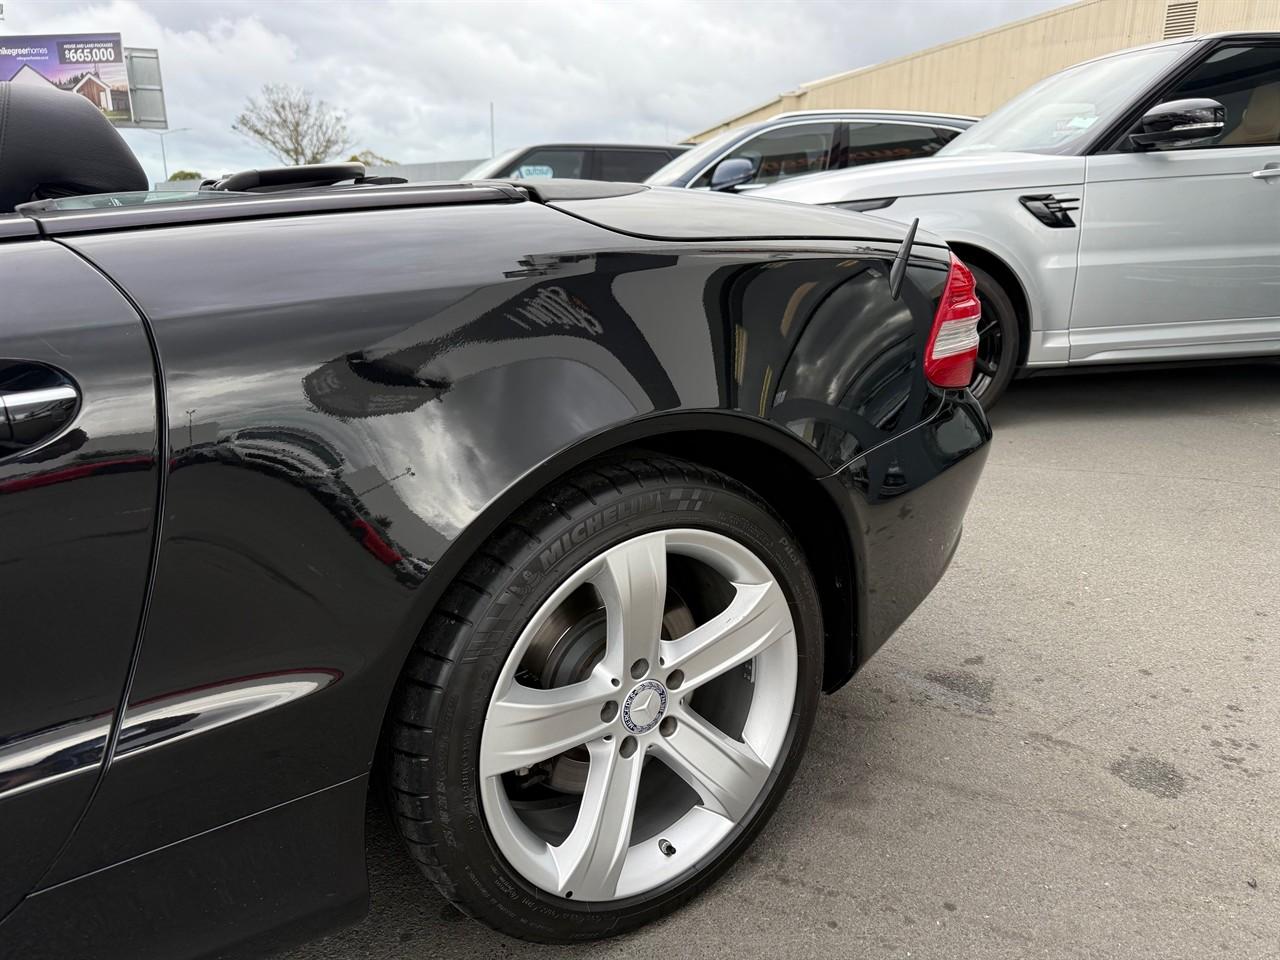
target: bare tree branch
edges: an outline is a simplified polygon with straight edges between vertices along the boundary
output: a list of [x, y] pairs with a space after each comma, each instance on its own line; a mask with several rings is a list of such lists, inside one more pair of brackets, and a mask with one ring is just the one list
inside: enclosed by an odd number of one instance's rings
[[244, 109], [233, 124], [232, 128], [267, 148], [277, 159], [286, 164], [322, 163], [350, 148], [354, 142], [348, 132], [343, 115], [322, 100], [314, 100], [307, 91], [287, 85], [267, 84], [262, 89], [259, 97], [249, 97]]
[[371, 149], [367, 149], [353, 154], [349, 158], [350, 161], [363, 163], [367, 167], [392, 166], [398, 165], [396, 161], [377, 153]]

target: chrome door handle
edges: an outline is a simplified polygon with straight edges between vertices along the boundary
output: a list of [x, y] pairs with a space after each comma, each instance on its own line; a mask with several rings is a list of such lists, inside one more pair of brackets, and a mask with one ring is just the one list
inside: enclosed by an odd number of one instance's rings
[[1251, 172], [1251, 177], [1255, 179], [1265, 180], [1280, 177], [1280, 164], [1269, 164], [1262, 169]]
[[60, 431], [75, 415], [79, 402], [79, 394], [74, 386], [62, 384], [23, 390], [7, 391], [0, 390], [0, 441], [19, 447], [32, 446]]

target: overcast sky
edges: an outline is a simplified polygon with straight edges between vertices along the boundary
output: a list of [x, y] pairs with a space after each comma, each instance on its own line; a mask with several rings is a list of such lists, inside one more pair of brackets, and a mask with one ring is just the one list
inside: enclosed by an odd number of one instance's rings
[[[344, 111], [357, 146], [403, 162], [481, 158], [489, 155], [489, 102], [495, 103], [497, 150], [548, 140], [673, 142], [807, 81], [881, 61], [1062, 5], [1066, 0], [866, 0], [794, 2], [663, 2], [394, 2], [204, 2], [51, 2], [47, 0], [4, 0], [0, 35], [118, 31], [126, 45], [159, 48], [171, 128], [191, 128], [167, 138], [169, 169], [193, 168], [208, 176], [275, 163], [266, 152], [230, 129], [246, 98], [271, 81], [300, 85]], [[127, 137], [154, 180], [161, 178], [159, 141], [153, 134], [128, 130]]]

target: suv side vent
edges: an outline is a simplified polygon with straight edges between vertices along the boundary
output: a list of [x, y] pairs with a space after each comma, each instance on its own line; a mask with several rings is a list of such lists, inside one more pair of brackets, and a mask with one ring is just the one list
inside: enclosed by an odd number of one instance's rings
[[1168, 3], [1166, 8], [1163, 32], [1163, 39], [1172, 39], [1192, 35], [1195, 31], [1198, 9], [1198, 0], [1175, 0]]
[[1069, 214], [1079, 209], [1079, 197], [1057, 197], [1051, 194], [1044, 195], [1025, 195], [1019, 198], [1019, 202], [1038, 219], [1047, 226], [1055, 228], [1068, 228], [1077, 226]]

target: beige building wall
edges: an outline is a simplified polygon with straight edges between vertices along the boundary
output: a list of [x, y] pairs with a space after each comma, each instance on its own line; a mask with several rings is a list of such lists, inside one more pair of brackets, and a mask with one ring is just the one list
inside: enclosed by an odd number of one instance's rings
[[1229, 30], [1280, 30], [1280, 0], [1083, 0], [1077, 3], [890, 61], [807, 83], [798, 89], [689, 137], [694, 141], [704, 140], [726, 129], [794, 110], [845, 108], [868, 108], [917, 110], [982, 116], [1041, 78], [1077, 62], [1118, 50], [1175, 36]]

